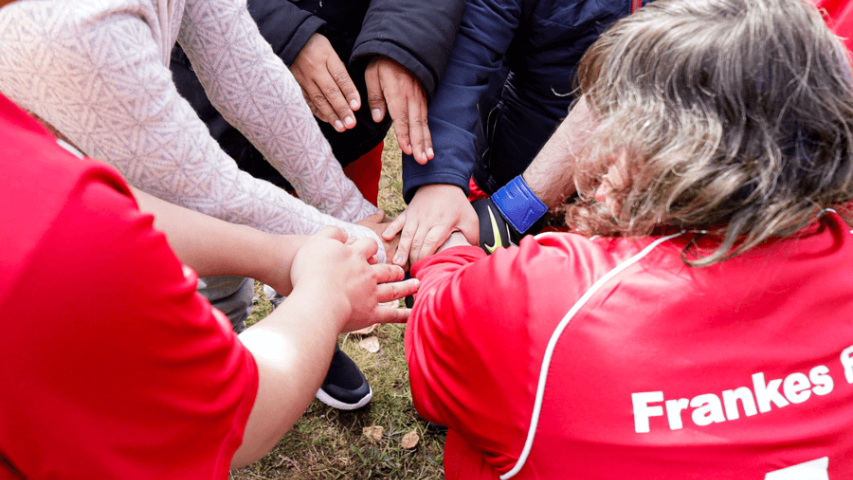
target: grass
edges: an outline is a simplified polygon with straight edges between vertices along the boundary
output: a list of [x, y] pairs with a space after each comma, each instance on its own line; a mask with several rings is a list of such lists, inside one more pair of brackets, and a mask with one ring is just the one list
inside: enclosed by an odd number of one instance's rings
[[[372, 354], [358, 345], [364, 336], [350, 334], [341, 337], [341, 347], [360, 367], [373, 388], [373, 400], [363, 409], [353, 412], [343, 412], [327, 407], [314, 399], [300, 420], [272, 451], [253, 465], [231, 472], [230, 478], [234, 480], [265, 479], [444, 479], [442, 464], [444, 435], [426, 430], [424, 421], [419, 418], [412, 404], [403, 344], [405, 325], [382, 325], [371, 334], [379, 339], [380, 350]], [[392, 130], [388, 135], [383, 156], [383, 170], [380, 184], [379, 205], [393, 218], [406, 207], [402, 199], [401, 154]], [[256, 283], [257, 299], [249, 323], [253, 323], [268, 315], [272, 308], [260, 291], [260, 285]], [[385, 431], [378, 441], [363, 435], [363, 428], [380, 425]], [[414, 431], [421, 438], [415, 447], [407, 449], [401, 445], [404, 435]]]

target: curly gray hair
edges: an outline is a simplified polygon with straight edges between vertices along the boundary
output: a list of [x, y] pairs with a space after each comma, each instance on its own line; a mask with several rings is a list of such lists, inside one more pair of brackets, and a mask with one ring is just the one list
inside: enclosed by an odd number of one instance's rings
[[[580, 87], [597, 119], [577, 164], [575, 181], [583, 201], [567, 207], [567, 222], [583, 232], [608, 235], [645, 236], [662, 227], [707, 231], [720, 238], [719, 247], [712, 252], [686, 249], [682, 259], [691, 266], [705, 266], [738, 255], [770, 238], [789, 236], [804, 227], [821, 208], [853, 199], [853, 95], [851, 91], [850, 65], [841, 42], [829, 31], [817, 9], [802, 0], [658, 0], [614, 25], [585, 54], [578, 72]], [[590, 200], [607, 168], [615, 164], [626, 182], [615, 187], [619, 208], [614, 212]]]

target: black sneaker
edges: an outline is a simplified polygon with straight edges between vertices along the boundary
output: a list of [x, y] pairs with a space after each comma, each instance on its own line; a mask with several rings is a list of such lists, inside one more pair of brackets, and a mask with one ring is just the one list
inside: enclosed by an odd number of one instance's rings
[[372, 398], [372, 391], [366, 379], [353, 360], [348, 357], [337, 345], [329, 369], [322, 385], [316, 394], [316, 399], [329, 406], [341, 410], [354, 410], [365, 406]]

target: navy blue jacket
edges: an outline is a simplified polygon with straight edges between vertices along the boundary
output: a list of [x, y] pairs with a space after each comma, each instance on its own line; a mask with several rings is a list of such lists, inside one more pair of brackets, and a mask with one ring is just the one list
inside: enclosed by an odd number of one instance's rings
[[468, 0], [449, 64], [429, 111], [429, 122], [436, 157], [424, 166], [417, 164], [411, 156], [403, 156], [404, 199], [410, 201], [419, 186], [427, 184], [453, 184], [468, 192], [469, 180], [472, 176], [479, 187], [490, 194], [523, 172], [565, 116], [574, 99], [573, 90], [578, 62], [586, 50], [609, 25], [632, 11], [632, 0]]
[[[421, 82], [429, 101], [433, 98], [439, 79], [445, 70], [464, 6], [464, 0], [382, 0], [248, 0], [248, 7], [262, 34], [285, 64], [290, 66], [313, 33], [320, 33], [327, 37], [338, 55], [344, 62], [361, 95], [362, 106], [356, 113], [357, 127], [339, 134], [328, 123], [317, 121], [331, 145], [336, 158], [345, 166], [371, 150], [383, 140], [391, 124], [390, 114], [378, 125], [371, 119], [364, 82], [364, 71], [370, 59], [378, 55], [387, 56], [407, 68]], [[279, 185], [285, 185], [285, 181], [240, 132], [225, 121], [210, 103], [185, 54], [177, 46], [172, 54], [171, 69], [179, 92], [188, 100], [225, 151], [237, 161], [241, 169]]]

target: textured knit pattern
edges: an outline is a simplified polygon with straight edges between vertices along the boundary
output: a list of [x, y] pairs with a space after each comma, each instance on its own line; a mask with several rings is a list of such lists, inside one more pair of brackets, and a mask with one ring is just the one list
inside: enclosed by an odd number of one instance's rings
[[[23, 107], [42, 117], [91, 156], [107, 160], [118, 168], [132, 184], [163, 199], [235, 223], [244, 224], [277, 234], [312, 234], [328, 224], [341, 227], [355, 237], [380, 239], [370, 230], [346, 222], [357, 221], [376, 211], [343, 173], [303, 99], [299, 85], [261, 36], [241, 0], [89, 0], [81, 3], [64, 0], [22, 0], [0, 9], [0, 90]], [[304, 203], [269, 183], [253, 179], [219, 148], [188, 103], [177, 93], [168, 66], [171, 49], [177, 40], [184, 48], [216, 108], [244, 134], [291, 183]]]

